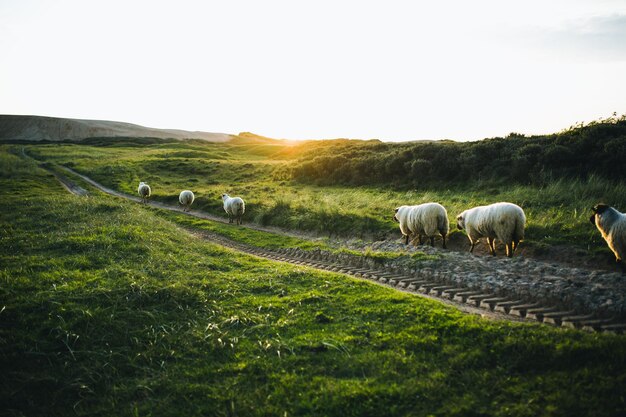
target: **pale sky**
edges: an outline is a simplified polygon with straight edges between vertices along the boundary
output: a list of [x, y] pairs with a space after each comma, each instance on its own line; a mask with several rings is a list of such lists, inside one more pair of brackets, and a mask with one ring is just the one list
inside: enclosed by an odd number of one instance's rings
[[576, 0], [340, 1], [252, 0], [188, 1], [0, 0], [0, 114], [29, 114], [60, 117], [122, 121], [153, 127], [228, 133], [249, 131], [270, 137], [296, 139], [345, 137], [365, 139], [400, 140], [437, 139], [474, 140], [513, 133], [536, 134], [556, 132], [575, 124], [626, 112], [626, 0]]

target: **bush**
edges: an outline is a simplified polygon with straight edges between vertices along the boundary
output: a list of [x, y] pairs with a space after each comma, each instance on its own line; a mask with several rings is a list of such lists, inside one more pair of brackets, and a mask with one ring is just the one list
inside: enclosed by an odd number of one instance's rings
[[626, 115], [578, 126], [553, 135], [527, 137], [520, 134], [511, 134], [504, 138], [493, 138], [474, 142], [430, 141], [403, 143], [383, 143], [379, 141], [353, 141], [341, 140], [317, 142], [308, 142], [300, 146], [300, 157], [280, 174], [288, 173], [291, 179], [307, 183], [322, 185], [345, 185], [390, 184], [407, 187], [430, 186], [448, 183], [489, 182], [543, 185], [546, 180], [563, 179], [586, 179], [590, 174], [606, 178], [614, 178], [626, 175]]

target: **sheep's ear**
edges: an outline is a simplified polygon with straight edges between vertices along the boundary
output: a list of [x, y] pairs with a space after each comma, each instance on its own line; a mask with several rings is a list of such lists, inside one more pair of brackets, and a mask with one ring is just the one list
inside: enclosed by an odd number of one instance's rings
[[395, 208], [395, 211], [393, 212], [397, 213], [399, 210], [399, 208]]
[[603, 203], [599, 203], [601, 204], [597, 204], [594, 208], [594, 212], [598, 214], [602, 214], [603, 213], [611, 207]]

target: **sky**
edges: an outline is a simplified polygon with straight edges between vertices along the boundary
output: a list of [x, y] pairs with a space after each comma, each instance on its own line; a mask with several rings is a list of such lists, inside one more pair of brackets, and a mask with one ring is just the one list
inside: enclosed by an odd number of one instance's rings
[[626, 113], [626, 0], [484, 0], [414, 1], [320, 0], [208, 1], [78, 0], [0, 0], [0, 114], [22, 114], [129, 122], [147, 126], [234, 134], [246, 131], [270, 137], [292, 139], [352, 138], [394, 141], [432, 139], [474, 140], [516, 133], [531, 135], [557, 132], [576, 124]]

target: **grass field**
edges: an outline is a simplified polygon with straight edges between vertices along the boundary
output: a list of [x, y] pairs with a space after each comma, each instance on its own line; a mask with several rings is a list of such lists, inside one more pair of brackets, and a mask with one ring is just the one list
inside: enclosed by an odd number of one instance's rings
[[[176, 220], [136, 204], [95, 193], [86, 198], [69, 195], [49, 173], [0, 147], [1, 240], [0, 303], [0, 402], [3, 415], [22, 416], [58, 415], [121, 416], [213, 415], [218, 416], [310, 415], [347, 416], [569, 416], [574, 415], [617, 416], [626, 414], [626, 336], [591, 334], [536, 325], [491, 322], [464, 314], [438, 303], [351, 278], [258, 259], [222, 248], [186, 233]], [[73, 161], [76, 168], [124, 191], [133, 192], [140, 175], [153, 184], [157, 197], [167, 201], [191, 175], [171, 168], [160, 173], [162, 183], [150, 174], [143, 157], [130, 149], [94, 149], [102, 155], [88, 163], [89, 147], [43, 146], [27, 150], [59, 162]], [[196, 172], [198, 188], [211, 196], [221, 186], [204, 183]], [[158, 160], [163, 152], [174, 152], [167, 147], [146, 150]], [[263, 187], [263, 177], [233, 192], [245, 192], [245, 187]], [[106, 176], [106, 161], [117, 161], [113, 172]], [[215, 207], [206, 196], [205, 207]], [[254, 155], [237, 163], [248, 164]], [[372, 190], [355, 190], [365, 196]], [[216, 147], [209, 152], [228, 152]]]
[[135, 195], [138, 181], [147, 181], [152, 187], [155, 199], [174, 204], [181, 189], [191, 189], [197, 197], [194, 207], [216, 215], [224, 215], [219, 197], [223, 192], [244, 197], [247, 205], [246, 221], [312, 232], [323, 236], [336, 235], [361, 238], [377, 238], [399, 235], [397, 225], [392, 221], [393, 209], [400, 205], [436, 201], [446, 206], [451, 222], [451, 234], [457, 233], [455, 219], [457, 214], [470, 207], [500, 201], [511, 201], [523, 207], [527, 216], [525, 247], [540, 248], [553, 245], [567, 245], [590, 254], [603, 253], [609, 260], [612, 256], [597, 231], [588, 221], [592, 206], [603, 201], [618, 207], [626, 207], [626, 185], [594, 177], [584, 180], [556, 180], [542, 187], [474, 182], [468, 185], [417, 189], [395, 189], [391, 187], [350, 187], [340, 186], [324, 187], [297, 183], [281, 176], [282, 168], [298, 155], [287, 144], [260, 144], [160, 143], [141, 147], [123, 142], [110, 147], [63, 144], [27, 147], [27, 151], [38, 158], [71, 167], [115, 189]]

